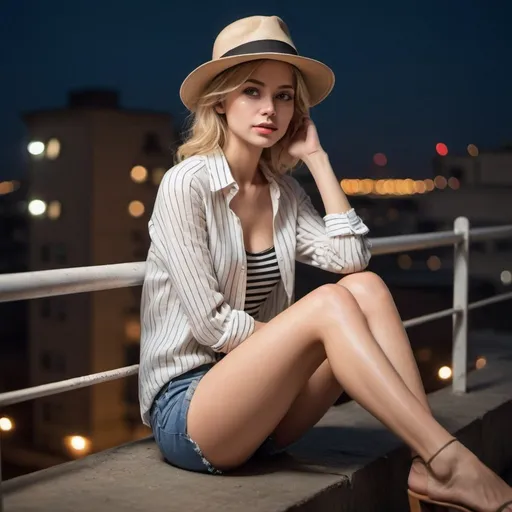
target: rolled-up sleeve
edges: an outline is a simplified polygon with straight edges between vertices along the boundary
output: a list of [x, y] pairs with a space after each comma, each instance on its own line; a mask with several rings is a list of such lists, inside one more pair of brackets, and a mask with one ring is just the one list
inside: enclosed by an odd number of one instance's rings
[[220, 291], [219, 286], [213, 267], [209, 246], [204, 193], [200, 184], [194, 177], [193, 173], [180, 169], [167, 173], [161, 182], [149, 226], [151, 241], [150, 251], [154, 252], [159, 261], [160, 270], [166, 272], [185, 312], [194, 338], [201, 344], [206, 345], [218, 352], [230, 352], [254, 331], [254, 319], [244, 311], [232, 309]]
[[366, 235], [370, 231], [353, 209], [344, 213], [328, 214], [322, 218], [311, 202], [310, 198], [301, 186], [297, 182], [298, 208], [296, 239], [296, 260], [334, 273], [345, 274], [361, 271], [367, 267], [371, 257], [371, 244]]

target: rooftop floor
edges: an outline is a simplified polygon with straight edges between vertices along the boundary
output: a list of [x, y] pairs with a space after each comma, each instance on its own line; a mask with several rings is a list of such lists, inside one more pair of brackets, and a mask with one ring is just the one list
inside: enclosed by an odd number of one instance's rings
[[[331, 409], [321, 421], [290, 453], [269, 461], [253, 462], [241, 471], [225, 476], [200, 475], [176, 469], [162, 462], [152, 438], [122, 446], [75, 461], [4, 482], [4, 511], [9, 512], [48, 511], [99, 512], [116, 510], [149, 512], [162, 510], [195, 512], [221, 510], [225, 512], [332, 511], [360, 511], [407, 510], [406, 479], [409, 468], [408, 451], [399, 440], [356, 403], [352, 402]], [[490, 337], [470, 341], [471, 352], [487, 356], [487, 366], [469, 376], [469, 392], [465, 395], [453, 395], [449, 387], [428, 396], [435, 415], [442, 424], [496, 471], [501, 473], [512, 464], [512, 341]]]

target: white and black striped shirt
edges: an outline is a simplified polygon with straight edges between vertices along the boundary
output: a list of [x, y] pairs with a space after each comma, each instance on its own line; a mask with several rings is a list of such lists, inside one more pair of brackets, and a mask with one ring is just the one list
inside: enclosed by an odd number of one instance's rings
[[[149, 412], [155, 395], [169, 380], [205, 363], [215, 362], [219, 353], [228, 353], [253, 333], [255, 319], [245, 311], [248, 261], [239, 218], [228, 206], [238, 189], [222, 150], [204, 156], [190, 157], [169, 170], [161, 182], [149, 224], [151, 243], [147, 258], [141, 305], [141, 340], [139, 382], [139, 397], [143, 422], [149, 426]], [[269, 183], [274, 219], [274, 247], [280, 278], [259, 308], [258, 319], [266, 323], [294, 302], [295, 260], [336, 273], [351, 273], [366, 268], [370, 258], [370, 245], [366, 236], [368, 229], [354, 211], [327, 215], [322, 219], [299, 183], [288, 174], [276, 176], [262, 168]]]

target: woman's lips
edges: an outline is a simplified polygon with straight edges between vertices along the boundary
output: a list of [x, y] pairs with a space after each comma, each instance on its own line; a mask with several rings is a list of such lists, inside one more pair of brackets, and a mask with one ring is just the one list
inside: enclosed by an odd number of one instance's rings
[[254, 129], [259, 133], [264, 135], [268, 135], [277, 130], [272, 128], [261, 126], [255, 126]]

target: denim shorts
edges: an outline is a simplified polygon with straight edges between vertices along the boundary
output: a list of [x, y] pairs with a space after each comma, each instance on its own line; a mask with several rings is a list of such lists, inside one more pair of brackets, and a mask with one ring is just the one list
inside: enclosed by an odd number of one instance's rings
[[[223, 472], [212, 465], [203, 455], [199, 446], [190, 437], [187, 432], [187, 414], [193, 394], [200, 380], [211, 368], [214, 364], [206, 364], [190, 371], [172, 380], [164, 386], [155, 399], [150, 414], [150, 423], [156, 443], [166, 461], [172, 465], [190, 471], [221, 475]], [[272, 437], [270, 435], [258, 449], [254, 455], [263, 456], [272, 456], [284, 452], [287, 448], [277, 448]]]

